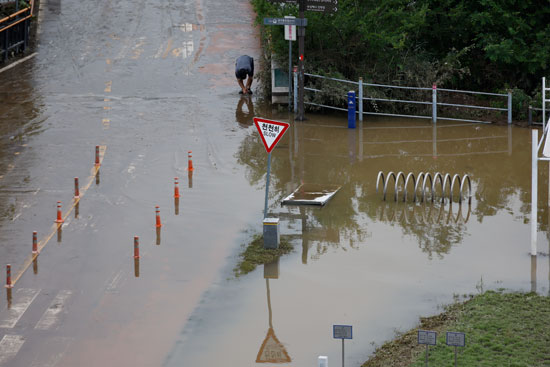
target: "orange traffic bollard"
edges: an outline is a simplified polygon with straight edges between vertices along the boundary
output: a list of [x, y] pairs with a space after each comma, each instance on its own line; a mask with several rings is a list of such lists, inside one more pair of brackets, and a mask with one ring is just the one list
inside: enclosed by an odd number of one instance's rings
[[176, 177], [174, 178], [175, 182], [174, 193], [174, 198], [180, 198], [179, 187], [178, 177]]
[[140, 258], [139, 251], [139, 238], [138, 236], [134, 236], [134, 259], [138, 259]]
[[99, 152], [99, 146], [96, 146], [95, 149], [95, 165], [98, 166], [100, 165]]
[[37, 237], [37, 232], [35, 231], [33, 231], [33, 235], [32, 250], [32, 254], [38, 254]]
[[160, 216], [160, 211], [159, 206], [157, 206], [155, 207], [156, 211], [156, 227], [158, 228], [162, 226]]
[[58, 201], [57, 204], [57, 219], [54, 221], [57, 223], [63, 223], [64, 221], [62, 217], [61, 206], [61, 201]]
[[12, 265], [8, 264], [6, 266], [6, 283], [5, 287], [8, 288], [8, 289], [13, 287], [11, 279], [11, 266]]
[[74, 198], [76, 199], [80, 198], [79, 189], [79, 181], [78, 177], [75, 177], [74, 179], [75, 185], [75, 189]]
[[194, 170], [193, 166], [192, 157], [192, 151], [188, 151], [188, 171], [192, 171]]

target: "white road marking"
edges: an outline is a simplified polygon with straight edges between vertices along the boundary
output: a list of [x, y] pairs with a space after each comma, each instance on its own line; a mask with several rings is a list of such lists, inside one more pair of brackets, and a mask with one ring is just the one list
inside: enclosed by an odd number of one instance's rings
[[13, 328], [30, 305], [34, 300], [41, 290], [39, 289], [27, 289], [21, 288], [16, 291], [14, 298], [16, 301], [10, 308], [0, 313], [0, 328]]
[[35, 357], [31, 363], [30, 367], [53, 367], [58, 366], [60, 362], [66, 354], [74, 338], [66, 337], [49, 337], [44, 341], [45, 345], [44, 350], [49, 351], [47, 356], [41, 354]]
[[122, 281], [123, 279], [123, 274], [124, 274], [123, 270], [120, 270], [113, 278], [108, 284], [106, 290], [108, 292], [116, 292], [118, 287]]
[[24, 338], [19, 335], [5, 335], [0, 342], [0, 366], [6, 365], [11, 359], [15, 357], [24, 343]]
[[44, 313], [41, 318], [36, 325], [34, 329], [43, 330], [47, 330], [51, 328], [59, 321], [61, 314], [65, 308], [65, 304], [72, 294], [72, 291], [66, 290], [61, 290], [54, 299], [51, 303], [49, 307]]

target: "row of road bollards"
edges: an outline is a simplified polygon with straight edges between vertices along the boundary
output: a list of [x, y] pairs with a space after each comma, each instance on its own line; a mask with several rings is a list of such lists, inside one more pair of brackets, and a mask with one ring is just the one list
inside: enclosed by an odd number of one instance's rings
[[[37, 231], [33, 231], [32, 244], [32, 256], [34, 272], [37, 273], [37, 265], [36, 260], [40, 252], [38, 246]], [[62, 202], [57, 200], [57, 209], [55, 222], [58, 226], [58, 242], [60, 242], [61, 231], [61, 227], [64, 222], [62, 211]], [[139, 277], [139, 237], [134, 235], [134, 249], [135, 271], [136, 277]], [[179, 199], [181, 196], [179, 192], [179, 179], [177, 176], [174, 180], [175, 215], [179, 215]], [[76, 204], [75, 216], [78, 216], [78, 203], [80, 199], [79, 179], [75, 176], [74, 181], [74, 199]], [[94, 164], [96, 169], [96, 184], [99, 184], [99, 168], [101, 164], [100, 157], [100, 146], [95, 146], [95, 160]], [[160, 229], [162, 225], [160, 217], [160, 206], [155, 206], [156, 220], [155, 224], [157, 231], [157, 245], [160, 245]], [[11, 272], [11, 264], [6, 264], [6, 282], [5, 286], [10, 292], [14, 285]], [[188, 151], [188, 162], [189, 188], [192, 188], [192, 174], [194, 170], [192, 159], [192, 151]]]
[[[134, 236], [134, 249], [133, 253], [134, 263], [134, 269], [135, 277], [139, 277], [139, 263], [140, 259], [139, 242], [139, 236]], [[160, 246], [160, 232], [162, 225], [160, 214], [160, 208], [157, 204], [155, 207], [155, 216], [156, 238], [156, 244]], [[175, 176], [174, 181], [174, 195], [175, 211], [175, 215], [179, 215], [179, 200], [181, 196], [179, 190], [179, 178]], [[189, 188], [192, 188], [192, 174], [194, 170], [192, 159], [192, 151], [188, 151], [188, 169], [187, 167], [189, 178]]]
[[[64, 222], [62, 211], [62, 202], [57, 200], [56, 211], [56, 218], [53, 222], [58, 224], [58, 241], [60, 241], [61, 232], [61, 226]], [[36, 259], [40, 252], [38, 248], [37, 231], [33, 231], [32, 244], [32, 248], [33, 266], [36, 274], [37, 268]], [[13, 288], [13, 284], [11, 274], [11, 264], [6, 264], [6, 281], [5, 288], [9, 289]], [[98, 144], [95, 148], [95, 159], [94, 163], [96, 170], [96, 176], [100, 175], [99, 174], [100, 160], [100, 147]], [[74, 179], [75, 185], [74, 199], [76, 203], [76, 209], [80, 198], [79, 180], [76, 176]], [[97, 177], [96, 178], [96, 183], [99, 184]], [[79, 212], [77, 208], [76, 213]]]

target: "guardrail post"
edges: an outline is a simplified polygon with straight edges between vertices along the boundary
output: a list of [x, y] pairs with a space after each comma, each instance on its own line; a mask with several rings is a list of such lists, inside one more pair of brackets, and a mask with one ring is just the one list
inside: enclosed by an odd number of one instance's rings
[[532, 107], [533, 106], [529, 105], [528, 112], [528, 121], [530, 127], [532, 124]]
[[347, 95], [348, 99], [348, 128], [350, 128], [354, 129], [356, 126], [356, 96], [355, 91], [349, 91]]
[[359, 99], [358, 103], [359, 109], [359, 121], [363, 121], [363, 79], [361, 76], [359, 79]]
[[28, 45], [29, 35], [29, 29], [30, 19], [27, 19], [24, 23], [24, 49], [25, 51]]
[[537, 215], [538, 207], [537, 209], [538, 189], [538, 130], [533, 128], [532, 133], [532, 174], [531, 197], [531, 255], [536, 257], [537, 251]]
[[512, 91], [509, 90], [508, 93], [508, 123], [511, 124], [512, 122]]
[[293, 81], [294, 87], [293, 99], [294, 107], [294, 111], [297, 111], [298, 109], [298, 78], [297, 69], [295, 66], [294, 71], [294, 83]]
[[432, 87], [432, 123], [436, 123], [437, 121], [437, 85], [434, 83]]

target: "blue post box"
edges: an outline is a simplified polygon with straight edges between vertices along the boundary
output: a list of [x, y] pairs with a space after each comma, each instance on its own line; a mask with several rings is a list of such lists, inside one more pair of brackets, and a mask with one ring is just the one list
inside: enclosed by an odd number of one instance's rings
[[349, 91], [348, 94], [348, 128], [354, 129], [356, 126], [356, 96], [355, 91]]

